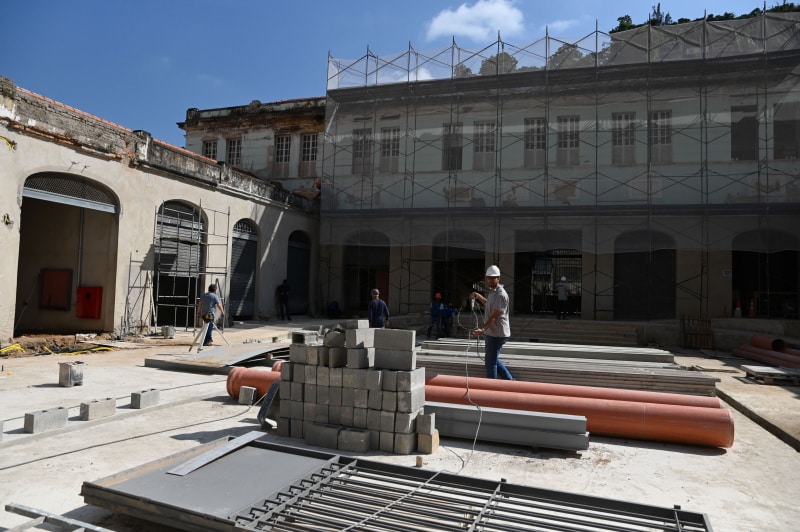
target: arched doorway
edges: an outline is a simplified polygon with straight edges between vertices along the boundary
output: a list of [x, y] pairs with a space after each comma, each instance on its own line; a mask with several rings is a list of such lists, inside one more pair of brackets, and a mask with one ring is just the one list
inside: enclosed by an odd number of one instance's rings
[[311, 252], [311, 244], [308, 235], [302, 231], [294, 231], [290, 234], [288, 242], [287, 273], [286, 278], [291, 288], [289, 298], [289, 306], [290, 314], [308, 314], [309, 310], [310, 294], [309, 286], [310, 280]]
[[644, 320], [671, 319], [675, 317], [676, 307], [676, 254], [674, 242], [670, 237], [659, 232], [643, 231], [633, 231], [619, 236], [615, 243], [614, 268], [614, 319], [623, 320]]
[[741, 301], [743, 315], [748, 316], [752, 306], [755, 317], [797, 319], [800, 306], [800, 298], [798, 290], [798, 242], [796, 237], [780, 231], [763, 229], [743, 233], [734, 238], [732, 256], [732, 291], [733, 299], [731, 308], [735, 308], [737, 300]]
[[481, 235], [472, 231], [454, 230], [436, 235], [433, 240], [431, 277], [432, 281], [430, 297], [436, 292], [442, 292], [445, 303], [451, 303], [457, 307], [461, 305], [463, 301], [467, 299], [475, 284], [484, 284], [485, 265], [485, 241]]
[[376, 231], [361, 231], [349, 236], [345, 241], [344, 258], [344, 275], [342, 288], [344, 309], [350, 312], [365, 312], [370, 298], [370, 290], [377, 287], [380, 291], [382, 300], [389, 302], [389, 286], [390, 252], [388, 236]]
[[243, 219], [234, 224], [232, 236], [230, 293], [228, 303], [228, 313], [233, 320], [252, 320], [255, 315], [256, 279], [258, 256], [258, 233], [256, 225], [249, 220]]

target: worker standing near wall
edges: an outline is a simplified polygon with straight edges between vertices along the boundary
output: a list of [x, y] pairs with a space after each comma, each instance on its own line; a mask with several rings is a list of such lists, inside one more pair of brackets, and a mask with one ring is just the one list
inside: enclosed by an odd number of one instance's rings
[[380, 299], [380, 291], [376, 288], [371, 290], [371, 300], [368, 305], [368, 312], [369, 328], [383, 328], [388, 327], [389, 321], [389, 311], [388, 307], [384, 301]]
[[568, 301], [568, 285], [566, 276], [562, 276], [557, 286], [558, 297], [557, 301], [556, 316], [558, 320], [566, 320]]
[[220, 299], [216, 292], [216, 285], [210, 284], [206, 293], [202, 295], [198, 303], [198, 315], [208, 326], [206, 334], [203, 342], [203, 346], [207, 346], [212, 345], [212, 335], [217, 311], [219, 311], [220, 316], [224, 316], [224, 310]]
[[500, 271], [497, 266], [493, 265], [487, 269], [485, 276], [489, 290], [487, 297], [477, 292], [472, 292], [470, 297], [481, 302], [484, 307], [484, 323], [482, 327], [473, 330], [472, 334], [476, 336], [484, 335], [485, 344], [485, 362], [487, 378], [513, 380], [513, 377], [499, 358], [502, 347], [508, 340], [510, 336], [509, 310], [509, 298], [508, 294], [500, 283]]

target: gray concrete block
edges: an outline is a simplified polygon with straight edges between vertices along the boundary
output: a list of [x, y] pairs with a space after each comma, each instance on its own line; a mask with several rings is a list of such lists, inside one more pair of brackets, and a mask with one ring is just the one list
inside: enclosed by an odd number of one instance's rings
[[407, 434], [408, 433], [416, 433], [417, 419], [421, 412], [407, 413], [398, 412], [395, 416], [395, 421], [394, 432]]
[[317, 331], [299, 330], [301, 331], [292, 331], [291, 336], [291, 340], [292, 344], [302, 344], [309, 345], [307, 344], [317, 343], [319, 335]]
[[397, 408], [398, 412], [415, 412], [423, 408], [425, 403], [425, 387], [422, 386], [409, 392], [397, 392], [398, 398], [398, 406]]
[[365, 371], [361, 369], [343, 368], [343, 387], [350, 388], [365, 388], [365, 381], [366, 375]]
[[354, 389], [354, 407], [361, 408], [369, 408], [369, 391], [361, 388]]
[[382, 372], [377, 370], [367, 370], [365, 373], [365, 388], [369, 390], [382, 390]]
[[329, 363], [329, 354], [330, 348], [326, 346], [319, 346], [317, 353], [317, 365], [321, 367], [328, 367]]
[[367, 409], [367, 421], [366, 428], [370, 430], [381, 430], [381, 411], [379, 410]]
[[306, 363], [299, 364], [301, 363], [293, 363], [292, 378], [292, 382], [301, 383], [305, 383], [305, 371]]
[[59, 384], [63, 387], [70, 387], [83, 384], [83, 371], [86, 364], [81, 361], [72, 361], [68, 362], [59, 362]]
[[282, 417], [278, 419], [277, 431], [277, 435], [281, 437], [290, 437], [291, 419]]
[[330, 367], [329, 370], [329, 385], [332, 387], [337, 387], [341, 388], [343, 385], [343, 368], [339, 367]]
[[351, 406], [349, 407], [355, 406], [354, 398], [354, 394], [355, 390], [352, 388], [341, 388], [341, 405], [344, 406]]
[[404, 433], [394, 433], [394, 454], [408, 455], [416, 451], [417, 445], [418, 435], [414, 433], [402, 434]]
[[353, 422], [352, 426], [356, 428], [367, 428], [367, 420], [368, 408], [359, 408], [353, 407]]
[[346, 338], [344, 332], [338, 331], [329, 331], [324, 337], [323, 344], [328, 347], [344, 347]]
[[393, 453], [394, 451], [394, 432], [379, 432], [379, 450], [384, 452]]
[[417, 434], [417, 451], [423, 454], [433, 454], [438, 448], [440, 444], [440, 439], [438, 430], [434, 429], [431, 434]]
[[291, 418], [292, 406], [292, 400], [281, 400], [279, 404], [279, 417], [286, 418]]
[[350, 329], [346, 330], [346, 344], [347, 348], [368, 347], [374, 347], [375, 331], [380, 329], [365, 328], [367, 329]]
[[347, 366], [348, 360], [348, 349], [344, 347], [333, 347], [329, 349], [329, 357], [328, 366], [331, 368], [343, 368]]
[[333, 406], [329, 405], [327, 409], [328, 419], [328, 424], [339, 425], [343, 425], [341, 421], [341, 406]]
[[326, 366], [319, 366], [317, 369], [317, 379], [316, 384], [322, 386], [330, 386], [330, 369]]
[[300, 421], [304, 419], [304, 407], [305, 403], [297, 401], [290, 401], [291, 406], [290, 415], [291, 419]]
[[304, 366], [305, 377], [304, 382], [307, 384], [317, 384], [317, 369], [318, 369], [316, 365], [308, 364]]
[[306, 385], [303, 383], [292, 382], [290, 389], [290, 399], [293, 401], [303, 402], [305, 397], [304, 393], [304, 389]]
[[305, 421], [315, 421], [317, 416], [317, 407], [316, 403], [310, 403], [306, 402], [302, 403], [303, 407], [303, 415], [302, 419]]
[[367, 407], [371, 409], [378, 410], [382, 410], [383, 400], [383, 391], [379, 390], [368, 390], [368, 403]]
[[320, 349], [324, 347], [320, 345], [306, 345], [306, 364], [309, 365], [315, 366], [319, 365], [320, 353]]
[[340, 406], [340, 424], [346, 427], [352, 427], [356, 426], [354, 423], [354, 408], [351, 406]]
[[131, 395], [131, 408], [137, 409], [141, 409], [157, 405], [160, 401], [160, 393], [158, 389], [152, 388], [151, 389], [143, 390], [139, 392], [133, 392]]
[[300, 439], [302, 439], [305, 425], [305, 422], [301, 419], [296, 419], [292, 418], [290, 424], [290, 437]]
[[425, 384], [426, 373], [424, 367], [420, 367], [409, 371], [397, 371], [397, 391], [410, 391], [420, 386], [424, 386]]
[[328, 404], [331, 406], [342, 406], [342, 391], [343, 389], [339, 387], [335, 387], [331, 386], [332, 387], [328, 387]]
[[338, 434], [338, 444], [337, 449], [341, 451], [363, 453], [369, 451], [370, 445], [370, 439], [369, 432], [365, 430], [358, 430], [349, 428], [340, 430]]
[[416, 368], [416, 360], [417, 350], [393, 350], [376, 348], [374, 367], [382, 369], [405, 370], [409, 371]]
[[309, 384], [304, 384], [303, 393], [304, 401], [308, 403], [317, 403], [317, 391], [318, 387], [314, 384]]
[[307, 350], [305, 345], [299, 344], [291, 344], [289, 348], [289, 358], [290, 362], [300, 364], [307, 364]]
[[[292, 373], [295, 365], [290, 362], [283, 362], [280, 367], [281, 377], [281, 381], [292, 381]], [[291, 345], [290, 350], [291, 352]]]
[[240, 386], [238, 400], [239, 404], [247, 405], [251, 405], [255, 402], [257, 391], [256, 387], [246, 386]]
[[395, 426], [395, 412], [380, 411], [380, 431], [385, 432], [394, 432]]
[[65, 427], [68, 419], [68, 409], [63, 407], [54, 408], [26, 413], [24, 417], [24, 433], [37, 433], [59, 428]]
[[397, 412], [397, 392], [385, 391], [381, 391], [382, 399], [382, 405], [381, 409], [386, 411]]
[[383, 373], [382, 384], [382, 389], [386, 391], [397, 391], [397, 371], [395, 370], [385, 369], [380, 371]]
[[281, 381], [279, 388], [278, 397], [282, 400], [291, 400], [291, 388], [294, 383], [287, 381]]
[[362, 319], [350, 319], [345, 322], [345, 329], [364, 329], [369, 328], [369, 321]]
[[426, 411], [417, 417], [416, 430], [418, 434], [432, 434], [435, 429], [435, 413]]
[[380, 431], [367, 431], [369, 434], [370, 446], [370, 450], [380, 450]]
[[346, 364], [348, 368], [362, 369], [374, 367], [375, 349], [376, 348], [372, 347], [367, 348], [347, 348], [347, 362]]
[[381, 349], [394, 350], [411, 350], [415, 348], [416, 330], [392, 329], [375, 329], [374, 342], [374, 347], [379, 350]]
[[112, 398], [103, 398], [105, 399], [94, 400], [87, 402], [82, 402], [80, 405], [80, 419], [83, 421], [90, 421], [96, 419], [113, 416], [116, 412], [116, 399]]
[[328, 386], [318, 385], [316, 388], [316, 402], [321, 405], [329, 405], [330, 403], [329, 397], [330, 387]]
[[323, 423], [327, 424], [330, 423], [329, 412], [329, 405], [324, 405], [316, 404], [315, 407], [315, 416], [313, 420], [317, 423]]

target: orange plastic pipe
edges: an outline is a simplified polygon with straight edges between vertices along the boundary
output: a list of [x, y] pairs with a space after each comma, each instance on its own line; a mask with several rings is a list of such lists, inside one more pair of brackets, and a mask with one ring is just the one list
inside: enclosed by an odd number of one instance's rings
[[468, 383], [470, 389], [480, 389], [560, 396], [580, 397], [615, 400], [712, 408], [724, 408], [721, 400], [715, 397], [685, 395], [674, 393], [667, 393], [585, 386], [519, 381], [512, 381], [472, 377], [468, 378], [462, 376], [446, 375], [434, 375], [426, 379], [426, 384], [440, 386], [466, 388]]
[[786, 343], [783, 339], [775, 338], [770, 336], [758, 334], [751, 336], [751, 344], [752, 346], [764, 349], [781, 352], [785, 352], [786, 348]]
[[274, 365], [272, 369], [264, 368], [254, 368], [236, 367], [232, 368], [228, 374], [226, 384], [227, 388], [227, 392], [232, 398], [237, 399], [242, 386], [248, 386], [256, 388], [259, 397], [265, 395], [273, 382], [280, 381], [281, 377], [281, 372], [276, 370]]
[[744, 344], [733, 350], [734, 354], [753, 360], [779, 366], [783, 366], [793, 368], [800, 368], [800, 357], [790, 354], [760, 348], [750, 345]]
[[426, 385], [426, 401], [468, 405], [473, 404], [489, 407], [584, 416], [587, 420], [587, 430], [593, 434], [638, 439], [730, 448], [734, 438], [733, 416], [727, 409], [709, 408], [575, 397], [544, 395], [480, 389], [471, 389]]

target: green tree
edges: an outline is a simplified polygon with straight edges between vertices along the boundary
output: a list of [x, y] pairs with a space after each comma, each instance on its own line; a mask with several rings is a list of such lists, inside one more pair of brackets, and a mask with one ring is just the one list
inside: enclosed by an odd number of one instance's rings
[[482, 61], [479, 71], [480, 75], [489, 75], [502, 74], [512, 72], [517, 68], [518, 61], [516, 58], [505, 52], [501, 52]]

